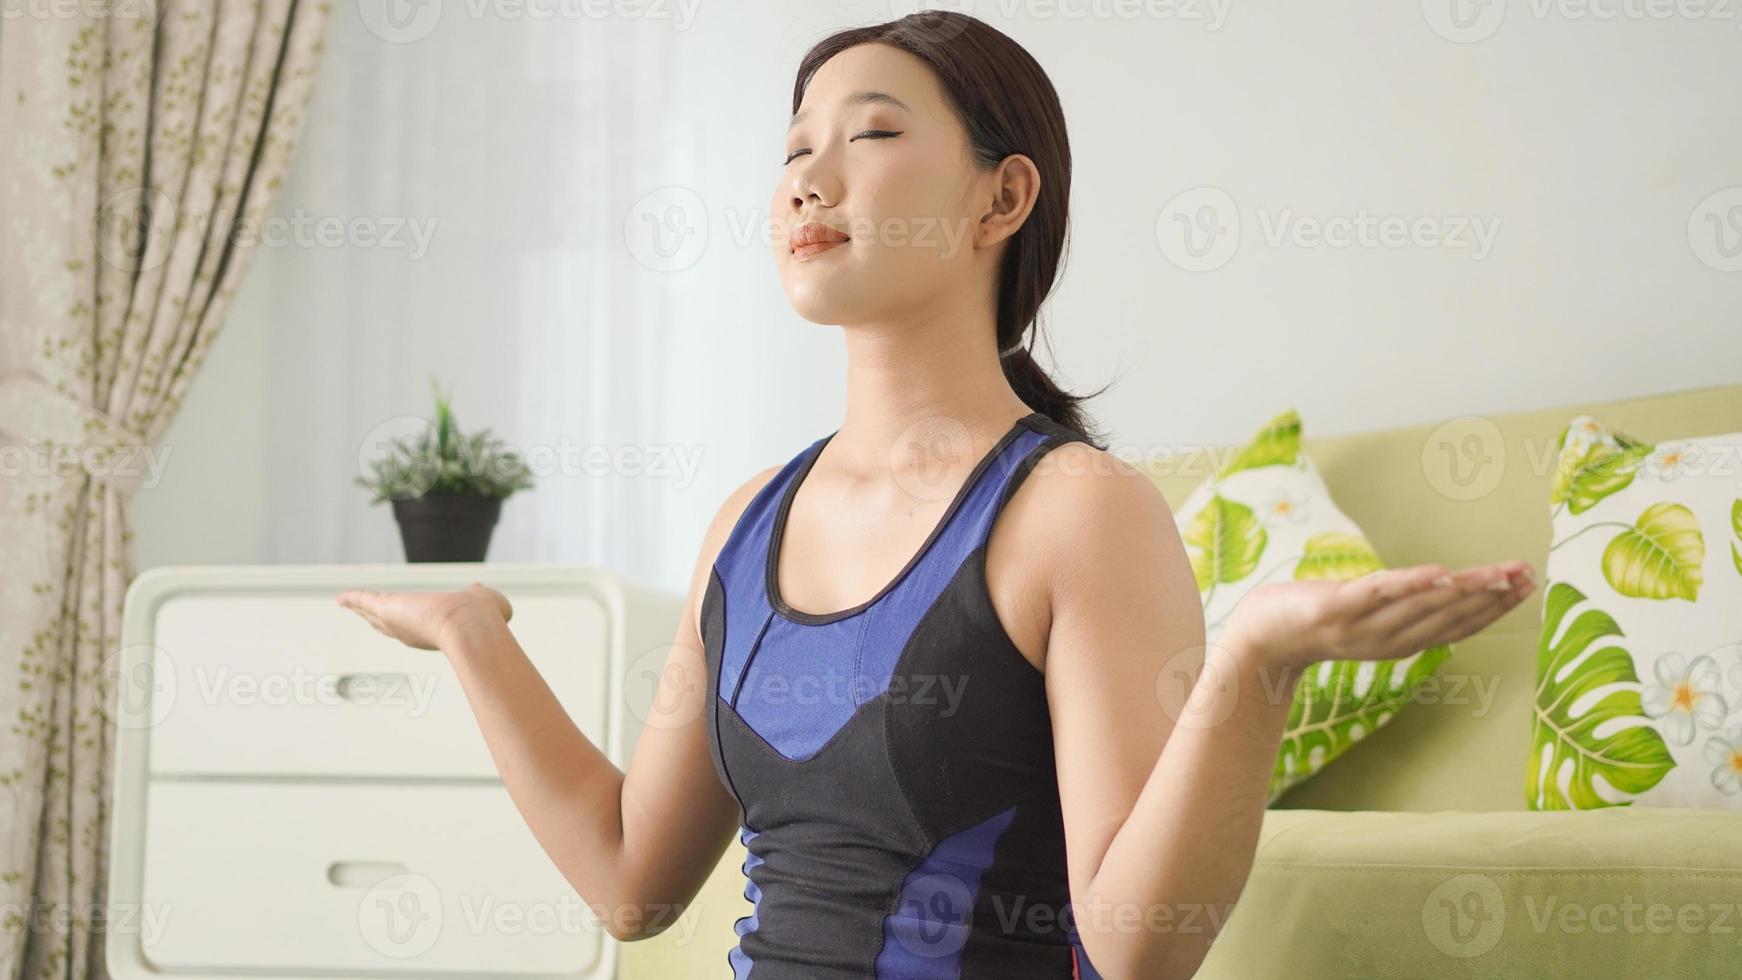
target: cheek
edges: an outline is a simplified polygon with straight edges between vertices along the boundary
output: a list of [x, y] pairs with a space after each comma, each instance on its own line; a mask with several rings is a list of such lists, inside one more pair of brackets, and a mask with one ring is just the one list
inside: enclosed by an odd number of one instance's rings
[[904, 213], [900, 220], [886, 220], [873, 252], [877, 261], [906, 270], [905, 274], [917, 277], [959, 275], [959, 266], [970, 258], [970, 243], [963, 240], [963, 219], [959, 216], [916, 208]]
[[869, 195], [861, 202], [866, 206], [860, 224], [866, 231], [877, 261], [912, 267], [959, 261], [964, 258], [963, 229], [967, 223], [947, 188], [940, 187], [933, 179], [901, 184], [891, 184], [875, 195]]
[[963, 237], [971, 230], [972, 224], [965, 211], [959, 186], [934, 171], [892, 186], [886, 199], [878, 203], [878, 213], [884, 217], [882, 238], [891, 246], [891, 251], [903, 253], [903, 261], [911, 263], [954, 263], [966, 259], [967, 244]]

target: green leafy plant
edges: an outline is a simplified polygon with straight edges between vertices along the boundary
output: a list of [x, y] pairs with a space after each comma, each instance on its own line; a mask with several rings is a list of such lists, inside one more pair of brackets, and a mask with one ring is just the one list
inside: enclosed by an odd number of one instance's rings
[[390, 442], [386, 456], [370, 462], [371, 475], [356, 477], [354, 482], [373, 492], [373, 503], [445, 493], [501, 498], [533, 486], [532, 476], [521, 455], [491, 436], [488, 428], [467, 436], [458, 429], [448, 400], [431, 377], [437, 409], [435, 423], [412, 436], [400, 436]]

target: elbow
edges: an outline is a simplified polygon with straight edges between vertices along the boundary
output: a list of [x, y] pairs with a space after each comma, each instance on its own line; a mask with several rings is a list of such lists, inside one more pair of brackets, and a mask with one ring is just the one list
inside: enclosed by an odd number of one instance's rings
[[623, 905], [613, 905], [606, 914], [598, 917], [606, 934], [619, 943], [626, 944], [649, 938], [656, 934], [648, 929], [641, 917], [622, 914]]
[[1103, 895], [1092, 880], [1083, 903], [1072, 907], [1088, 909], [1077, 917], [1078, 940], [1097, 973], [1108, 980], [1190, 980], [1197, 975], [1208, 953], [1225, 928], [1233, 905], [1228, 905], [1219, 916], [1210, 911], [1197, 912], [1210, 907], [1188, 903], [1150, 904], [1143, 913], [1135, 911], [1138, 907]]
[[1107, 980], [1148, 980], [1156, 975], [1152, 966], [1146, 965], [1135, 942], [1139, 936], [1085, 932], [1080, 934], [1079, 941], [1096, 975]]
[[1175, 937], [1137, 933], [1111, 934], [1085, 934], [1080, 937], [1085, 953], [1099, 975], [1107, 980], [1189, 980], [1196, 976], [1207, 950], [1195, 944], [1166, 941]]
[[680, 903], [648, 902], [637, 898], [619, 900], [604, 908], [595, 908], [595, 914], [604, 930], [612, 939], [624, 944], [655, 938], [676, 925], [688, 906]]
[[1128, 962], [1117, 962], [1104, 970], [1100, 960], [1096, 960], [1090, 953], [1091, 961], [1105, 980], [1192, 980], [1197, 974], [1197, 963], [1186, 965], [1170, 963], [1164, 959], [1160, 962], [1138, 959]]
[[668, 914], [660, 914], [646, 910], [640, 910], [630, 915], [616, 917], [605, 924], [606, 933], [620, 943], [631, 943], [658, 937], [670, 929], [683, 914], [683, 907], [677, 907]]
[[[618, 943], [630, 943], [653, 937], [663, 930], [664, 926], [654, 922], [645, 913], [646, 905], [636, 897], [634, 890], [628, 888], [599, 900], [581, 896], [581, 900], [605, 934]], [[567, 875], [570, 886], [578, 895], [581, 891], [572, 878]]]
[[628, 929], [619, 927], [607, 926], [606, 933], [619, 944], [627, 944], [655, 937], [663, 930], [639, 929]]
[[650, 938], [659, 932], [642, 912], [643, 905], [619, 896], [602, 905], [594, 905], [591, 911], [607, 935], [616, 942], [626, 944]]
[[662, 930], [650, 929], [642, 917], [619, 914], [613, 914], [600, 920], [604, 930], [609, 937], [622, 945], [652, 938]]

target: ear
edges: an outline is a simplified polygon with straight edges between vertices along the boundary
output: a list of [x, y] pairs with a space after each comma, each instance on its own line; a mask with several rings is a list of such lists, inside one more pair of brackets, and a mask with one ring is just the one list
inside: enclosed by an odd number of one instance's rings
[[1041, 184], [1038, 169], [1030, 158], [1022, 154], [1011, 154], [1003, 159], [987, 178], [992, 194], [988, 209], [980, 216], [974, 243], [979, 248], [992, 247], [1017, 233], [1027, 219], [1037, 200]]

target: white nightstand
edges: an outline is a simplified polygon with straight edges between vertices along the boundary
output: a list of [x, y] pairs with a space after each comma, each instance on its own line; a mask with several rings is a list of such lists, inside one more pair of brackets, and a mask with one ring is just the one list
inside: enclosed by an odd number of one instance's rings
[[459, 589], [475, 579], [502, 591], [514, 605], [512, 631], [580, 729], [620, 767], [626, 767], [682, 609], [682, 596], [635, 585], [601, 568], [552, 564], [433, 563], [368, 565], [185, 566], [148, 569], [134, 581], [126, 597], [119, 670], [107, 962], [117, 980], [235, 977], [316, 980], [349, 977], [611, 978], [616, 974], [617, 946], [548, 859], [503, 788], [467, 700], [445, 656], [391, 641], [334, 600], [342, 589]]

